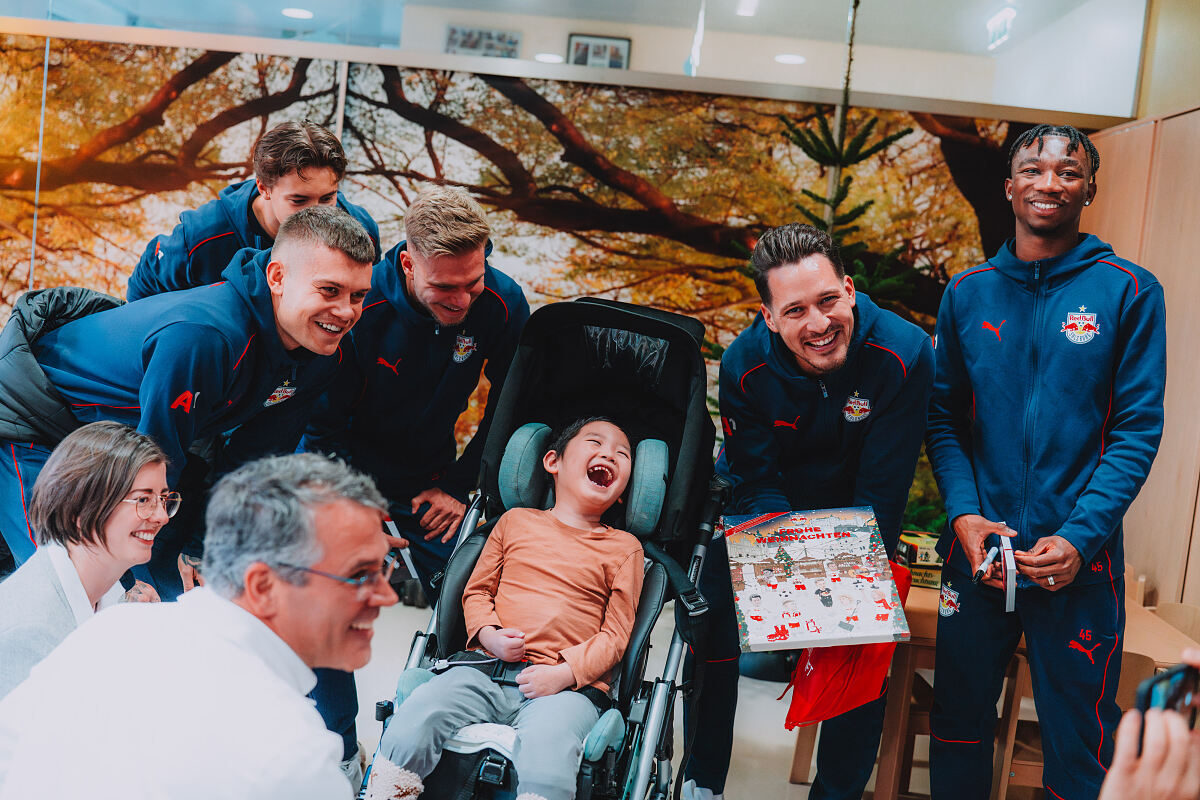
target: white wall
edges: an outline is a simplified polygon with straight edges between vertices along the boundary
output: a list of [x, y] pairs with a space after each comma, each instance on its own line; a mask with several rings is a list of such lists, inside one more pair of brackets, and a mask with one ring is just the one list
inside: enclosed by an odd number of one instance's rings
[[[630, 70], [680, 75], [691, 48], [694, 32], [690, 29], [445, 8], [406, 3], [401, 46], [405, 49], [442, 52], [448, 24], [518, 31], [522, 33], [521, 59], [531, 59], [540, 51], [565, 55], [568, 36], [573, 32], [631, 38]], [[697, 76], [840, 89], [845, 67], [845, 45], [834, 42], [708, 31], [704, 39]], [[853, 83], [856, 91], [906, 95], [976, 102], [992, 102], [979, 94], [982, 86], [986, 95], [993, 78], [993, 58], [986, 57], [862, 45], [856, 48]], [[774, 55], [785, 52], [803, 54], [808, 60], [800, 66], [775, 63]]]
[[1195, 47], [1200, 38], [1200, 4], [1194, 0], [1151, 0], [1151, 9], [1145, 71], [1140, 89], [1138, 117], [1166, 114], [1200, 107], [1200, 48]]
[[[1014, 22], [1014, 44], [1001, 45], [995, 53], [984, 56], [865, 45], [856, 46], [853, 81], [856, 92], [874, 93], [1129, 117], [1133, 112], [1144, 5], [1130, 0], [1092, 0], [1041, 31], [1021, 36], [1019, 15]], [[521, 59], [532, 59], [537, 52], [564, 54], [570, 32], [631, 37], [631, 70], [681, 75], [694, 35], [690, 29], [515, 14], [489, 13], [407, 4], [401, 44], [404, 49], [441, 53], [449, 24], [520, 31], [522, 35]], [[845, 46], [834, 42], [710, 31], [705, 34], [698, 76], [840, 90], [845, 63]], [[799, 53], [809, 59], [802, 65], [780, 65], [772, 59], [780, 52]]]
[[[1125, 0], [1091, 0], [1040, 31], [1020, 38], [1012, 46], [1002, 45], [998, 50], [993, 88], [994, 102], [1000, 104], [1133, 117], [1145, 10], [1142, 3]], [[1014, 39], [1020, 22], [1019, 15], [1014, 22]]]

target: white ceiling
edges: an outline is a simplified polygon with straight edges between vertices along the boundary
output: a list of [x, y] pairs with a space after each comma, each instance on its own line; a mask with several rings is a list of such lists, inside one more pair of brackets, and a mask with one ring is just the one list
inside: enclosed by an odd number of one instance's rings
[[[292, 38], [297, 37], [364, 45], [394, 45], [399, 39], [405, 0], [207, 0], [201, 4], [165, 0], [0, 0], [0, 15], [45, 17], [49, 7], [55, 18], [73, 21]], [[867, 44], [973, 54], [986, 54], [986, 20], [1006, 5], [1017, 7], [1010, 44], [1083, 4], [1087, 0], [862, 0], [858, 14], [857, 41]], [[701, 0], [443, 0], [422, 5], [568, 18], [694, 28]], [[734, 13], [738, 0], [706, 0], [706, 29], [843, 42], [849, 0], [761, 0], [755, 17], [739, 17]], [[298, 6], [315, 12], [312, 21], [285, 19], [279, 11], [287, 6]], [[1145, 0], [1128, 0], [1144, 6]]]

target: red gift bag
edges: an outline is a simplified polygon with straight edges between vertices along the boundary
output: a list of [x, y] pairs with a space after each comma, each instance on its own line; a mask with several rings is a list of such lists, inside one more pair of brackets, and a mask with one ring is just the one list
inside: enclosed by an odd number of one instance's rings
[[[787, 729], [815, 724], [839, 715], [872, 701], [886, 694], [888, 673], [896, 642], [805, 649], [801, 653], [791, 679], [780, 699], [791, 689], [793, 693], [785, 724]], [[912, 580], [909, 568], [892, 561], [890, 566], [902, 605], [906, 601]]]

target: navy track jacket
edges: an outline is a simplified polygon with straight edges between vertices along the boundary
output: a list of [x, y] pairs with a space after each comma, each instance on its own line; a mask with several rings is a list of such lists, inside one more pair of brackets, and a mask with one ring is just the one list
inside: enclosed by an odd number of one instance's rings
[[317, 401], [334, 375], [342, 353], [320, 357], [306, 350], [286, 351], [277, 332], [271, 298], [264, 271], [269, 252], [241, 251], [224, 272], [225, 283], [163, 294], [81, 318], [43, 335], [34, 345], [34, 355], [49, 380], [82, 424], [104, 419], [125, 423], [155, 438], [170, 458], [169, 483], [174, 484], [185, 462], [185, 453], [193, 441], [237, 429], [224, 453], [230, 468], [255, 457], [293, 451]]
[[927, 406], [933, 379], [933, 353], [928, 335], [918, 327], [875, 305], [866, 294], [856, 292], [855, 325], [845, 366], [819, 379], [803, 375], [780, 337], [769, 330], [761, 314], [737, 338], [723, 355], [719, 376], [719, 397], [725, 441], [716, 469], [734, 482], [732, 514], [755, 514], [780, 511], [870, 505], [874, 508], [882, 537], [889, 553], [894, 552], [925, 428]]
[[[498, 395], [530, 311], [521, 287], [508, 276], [487, 264], [484, 290], [471, 307], [465, 321], [455, 327], [442, 326], [408, 297], [399, 257], [407, 242], [400, 242], [374, 268], [371, 291], [366, 298], [362, 317], [350, 334], [352, 350], [305, 438], [302, 449], [335, 454], [373, 477], [390, 501], [403, 504], [421, 491], [435, 486], [463, 501], [476, 484], [483, 447]], [[475, 436], [456, 462], [455, 422], [468, 405], [482, 370], [490, 383], [488, 407]], [[489, 241], [484, 256], [492, 251]]]
[[[928, 451], [950, 520], [964, 514], [978, 514], [1016, 530], [1014, 548], [1028, 551], [1039, 538], [1057, 534], [1067, 539], [1084, 558], [1076, 583], [1107, 581], [1123, 574], [1122, 517], [1148, 475], [1162, 434], [1165, 373], [1165, 309], [1163, 289], [1151, 273], [1115, 255], [1109, 245], [1088, 234], [1074, 248], [1057, 258], [1031, 262], [1017, 260], [1011, 239], [987, 263], [952, 278], [943, 296], [936, 331], [937, 380], [930, 410]], [[970, 568], [953, 532], [946, 531], [938, 549], [960, 573]], [[1020, 575], [1017, 586], [1031, 585]]]
[[[129, 279], [126, 298], [131, 301], [162, 293], [208, 285], [218, 281], [236, 253], [243, 248], [262, 250], [272, 248], [273, 242], [256, 223], [251, 223], [253, 201], [259, 194], [255, 180], [251, 179], [224, 188], [216, 199], [195, 209], [182, 211], [179, 222], [170, 235], [158, 235], [151, 240]], [[375, 260], [379, 259], [381, 252], [378, 225], [364, 209], [348, 202], [339, 191], [336, 205], [362, 224], [375, 245]]]

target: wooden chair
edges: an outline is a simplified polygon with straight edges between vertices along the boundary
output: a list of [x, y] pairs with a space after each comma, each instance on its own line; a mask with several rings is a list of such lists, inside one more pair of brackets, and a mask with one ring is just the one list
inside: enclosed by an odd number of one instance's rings
[[1122, 657], [1122, 667], [1116, 697], [1117, 704], [1123, 712], [1133, 709], [1136, 703], [1136, 692], [1139, 685], [1145, 680], [1153, 676], [1156, 672], [1156, 664], [1150, 656], [1134, 653], [1124, 653]]
[[[1005, 712], [1002, 718], [1000, 738], [1004, 745], [1003, 758], [993, 780], [993, 797], [1003, 800], [1010, 796], [1010, 790], [1015, 787], [1041, 788], [1043, 763], [1040, 730], [1037, 721], [1019, 720], [1020, 701], [1022, 697], [1032, 695], [1031, 678], [1027, 660], [1018, 653], [1017, 677], [1012, 686], [1012, 693], [1005, 695]], [[1117, 705], [1124, 711], [1133, 707], [1138, 685], [1145, 679], [1154, 675], [1157, 667], [1150, 656], [1127, 652], [1122, 655], [1122, 665], [1116, 696]]]
[[1145, 599], [1147, 587], [1147, 580], [1145, 574], [1138, 574], [1135, 568], [1129, 562], [1125, 562], [1125, 571], [1124, 576], [1127, 602], [1133, 601], [1138, 605], [1145, 605]]
[[[916, 794], [911, 787], [912, 770], [914, 766], [928, 768], [928, 763], [913, 761], [917, 736], [928, 736], [930, 732], [930, 715], [933, 697], [933, 687], [915, 670], [911, 682], [907, 719], [902, 739], [897, 740], [885, 729], [880, 746], [880, 766], [882, 771], [885, 760], [892, 759], [899, 773], [898, 788], [900, 798], [929, 797]], [[798, 728], [789, 781], [794, 784], [808, 784], [812, 777], [811, 762], [817, 739], [818, 725]], [[1018, 673], [1018, 661], [1014, 658], [1006, 675], [1006, 698], [1016, 690], [1014, 686]], [[1008, 730], [1010, 726], [1007, 711], [1001, 717], [998, 730]], [[918, 662], [919, 668], [932, 669], [932, 652], [925, 659]], [[997, 740], [995, 770], [999, 769], [1003, 743]], [[900, 685], [904, 684], [893, 671], [893, 677]], [[867, 792], [866, 797], [874, 797], [874, 792]], [[899, 664], [908, 663], [901, 657]], [[1006, 701], [1005, 709], [1012, 705]], [[898, 665], [893, 662], [893, 670]]]
[[1200, 607], [1194, 605], [1182, 603], [1160, 603], [1154, 611], [1161, 618], [1193, 640], [1200, 641]]

